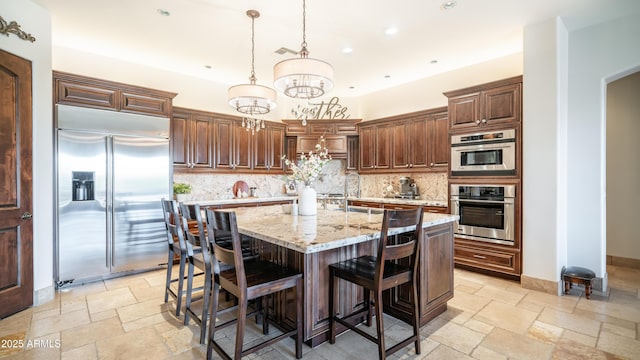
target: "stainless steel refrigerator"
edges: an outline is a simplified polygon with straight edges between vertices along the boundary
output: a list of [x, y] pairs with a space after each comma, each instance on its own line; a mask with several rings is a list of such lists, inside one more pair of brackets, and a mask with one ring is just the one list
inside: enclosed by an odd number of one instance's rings
[[167, 260], [167, 246], [160, 199], [171, 197], [171, 175], [169, 149], [169, 119], [165, 118], [62, 105], [56, 105], [57, 119], [56, 155], [57, 181], [56, 274], [58, 287], [71, 283], [81, 283], [159, 267]]

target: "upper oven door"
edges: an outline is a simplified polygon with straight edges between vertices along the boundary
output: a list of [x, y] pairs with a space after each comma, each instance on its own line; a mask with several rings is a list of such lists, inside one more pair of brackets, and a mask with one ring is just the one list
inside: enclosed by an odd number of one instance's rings
[[515, 142], [503, 142], [501, 143], [468, 145], [460, 146], [452, 146], [451, 165], [452, 176], [469, 175], [515, 175]]

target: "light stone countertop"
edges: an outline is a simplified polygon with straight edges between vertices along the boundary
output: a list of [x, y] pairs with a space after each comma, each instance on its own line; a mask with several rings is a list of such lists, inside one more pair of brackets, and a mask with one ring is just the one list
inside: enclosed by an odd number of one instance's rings
[[[250, 197], [242, 198], [220, 199], [192, 200], [184, 201], [185, 204], [198, 204], [201, 206], [213, 206], [218, 205], [241, 204], [278, 201], [290, 201], [297, 200], [299, 196], [291, 196], [281, 195], [283, 196], [267, 197]], [[401, 199], [391, 198], [363, 197], [359, 198], [355, 197], [349, 197], [348, 200], [353, 201], [362, 201], [395, 204], [402, 204], [422, 206], [427, 206], [446, 207], [449, 205], [444, 201]], [[319, 200], [322, 196], [318, 196]]]
[[[252, 237], [306, 254], [342, 247], [379, 238], [383, 214], [379, 213], [355, 212], [345, 212], [334, 206], [324, 209], [319, 208], [316, 216], [295, 216], [284, 213], [282, 205], [229, 209], [236, 212], [239, 232]], [[423, 228], [452, 222], [458, 219], [457, 215], [431, 213], [425, 212], [423, 219]], [[396, 229], [391, 235], [404, 232], [411, 231], [412, 227]]]
[[251, 197], [241, 198], [221, 199], [199, 200], [191, 200], [183, 202], [190, 205], [194, 204], [198, 204], [201, 206], [230, 205], [228, 204], [245, 204], [262, 202], [283, 201], [291, 201], [296, 200], [299, 196], [291, 196], [281, 195], [283, 196], [271, 197]]
[[448, 207], [448, 203], [445, 201], [430, 200], [412, 199], [390, 198], [364, 197], [359, 198], [351, 197], [350, 196], [349, 200], [357, 201], [361, 201], [376, 202], [386, 204], [402, 204], [422, 206]]

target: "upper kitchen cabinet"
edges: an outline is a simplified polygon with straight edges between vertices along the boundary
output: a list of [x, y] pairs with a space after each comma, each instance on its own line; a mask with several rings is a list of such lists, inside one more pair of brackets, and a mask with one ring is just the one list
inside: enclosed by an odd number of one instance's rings
[[457, 131], [480, 130], [487, 127], [502, 126], [521, 121], [522, 111], [522, 75], [502, 80], [444, 93], [448, 98], [448, 112], [450, 128], [453, 132]]
[[213, 117], [209, 114], [181, 108], [174, 108], [173, 115], [171, 121], [171, 131], [173, 162], [175, 169], [184, 168], [211, 168], [213, 164], [212, 142], [213, 138]]
[[333, 135], [356, 136], [358, 135], [357, 124], [362, 120], [358, 119], [342, 119], [338, 120], [308, 120], [306, 125], [303, 125], [301, 120], [281, 120], [285, 125], [285, 133], [288, 137], [308, 135], [318, 137], [322, 135]]
[[429, 144], [428, 160], [430, 170], [447, 171], [450, 154], [449, 139], [449, 125], [447, 108], [441, 108], [440, 110], [430, 115], [428, 122]]
[[246, 128], [242, 127], [241, 121], [228, 118], [216, 118], [215, 125], [214, 151], [215, 155], [214, 167], [218, 170], [234, 170], [247, 171], [252, 168], [252, 158], [253, 144], [251, 131], [246, 131]]
[[372, 121], [359, 125], [359, 147], [360, 171], [367, 172], [407, 172], [446, 171], [448, 166], [448, 135], [447, 108], [443, 107]]
[[253, 169], [257, 171], [278, 171], [280, 172], [284, 170], [284, 162], [282, 159], [285, 149], [285, 126], [281, 124], [271, 123], [267, 123], [264, 129], [262, 129], [254, 135], [254, 139], [255, 144], [254, 148]]
[[359, 127], [359, 170], [362, 172], [373, 172], [377, 170], [389, 170], [391, 166], [391, 146], [392, 124], [388, 123], [378, 123], [366, 124]]
[[164, 117], [170, 117], [172, 113], [172, 100], [177, 94], [168, 92], [109, 81], [56, 71], [53, 71], [54, 93], [54, 100], [56, 104], [64, 104], [83, 107], [87, 107], [133, 113]]

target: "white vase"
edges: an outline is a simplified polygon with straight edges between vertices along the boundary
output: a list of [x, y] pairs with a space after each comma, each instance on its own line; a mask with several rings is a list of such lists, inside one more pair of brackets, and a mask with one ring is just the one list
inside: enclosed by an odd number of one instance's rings
[[317, 194], [315, 190], [310, 185], [306, 185], [300, 192], [299, 199], [299, 215], [306, 216], [315, 216], [317, 213]]

